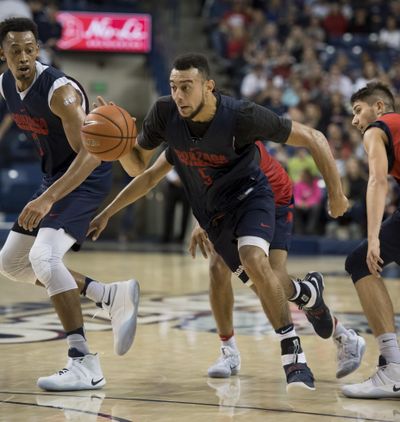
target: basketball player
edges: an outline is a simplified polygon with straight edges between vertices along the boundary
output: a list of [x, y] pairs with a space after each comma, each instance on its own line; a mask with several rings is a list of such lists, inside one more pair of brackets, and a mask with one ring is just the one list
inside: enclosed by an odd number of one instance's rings
[[372, 82], [352, 95], [351, 102], [354, 117], [352, 123], [363, 135], [363, 143], [368, 156], [369, 170], [369, 178], [367, 192], [368, 239], [363, 241], [346, 259], [346, 271], [351, 275], [363, 309], [373, 333], [378, 342], [380, 353], [378, 368], [375, 374], [365, 382], [343, 386], [342, 391], [347, 397], [358, 398], [400, 398], [400, 351], [396, 333], [393, 305], [381, 275], [382, 269], [393, 261], [400, 265], [400, 209], [382, 223], [388, 186], [387, 175], [392, 175], [400, 184], [400, 114], [395, 112], [395, 100], [388, 87], [380, 82]]
[[[245, 271], [256, 286], [264, 311], [281, 341], [282, 362], [286, 375], [288, 391], [296, 387], [314, 389], [314, 380], [292, 323], [284, 291], [271, 267], [269, 259], [269, 248], [274, 229], [275, 219], [273, 195], [264, 175], [254, 160], [255, 140], [270, 140], [309, 148], [327, 184], [331, 216], [336, 217], [342, 215], [348, 207], [348, 202], [343, 193], [338, 173], [326, 139], [320, 132], [280, 117], [266, 109], [251, 102], [237, 100], [214, 92], [215, 82], [210, 78], [207, 58], [198, 54], [187, 54], [176, 59], [170, 75], [171, 96], [160, 98], [151, 109], [143, 124], [142, 130], [137, 139], [138, 145], [120, 162], [131, 176], [143, 171], [153, 154], [152, 150], [166, 142], [196, 218], [207, 233], [217, 252], [225, 259], [224, 250], [218, 248], [229, 241], [237, 242], [241, 262]], [[318, 280], [314, 280], [313, 293], [314, 299], [319, 293]]]
[[[337, 366], [336, 377], [341, 378], [355, 371], [360, 365], [365, 349], [365, 340], [353, 330], [346, 328], [334, 317], [334, 328], [325, 322], [330, 313], [322, 298], [322, 294], [313, 305], [310, 294], [304, 298], [305, 287], [314, 277], [323, 291], [323, 277], [321, 273], [315, 272], [308, 273], [302, 282], [294, 281], [287, 271], [287, 256], [291, 241], [293, 226], [293, 209], [292, 182], [287, 173], [277, 160], [271, 157], [262, 142], [256, 141], [260, 167], [266, 176], [270, 184], [274, 195], [275, 207], [275, 228], [270, 248], [270, 260], [271, 266], [284, 288], [288, 300], [297, 303], [313, 326], [317, 334], [323, 338], [332, 337], [337, 347]], [[234, 301], [231, 280], [231, 273], [236, 274], [244, 284], [250, 287], [257, 295], [257, 290], [241, 266], [236, 245], [230, 242], [225, 243], [225, 257], [229, 257], [229, 261], [224, 262], [221, 256], [216, 253], [209, 240], [207, 234], [197, 223], [192, 232], [189, 250], [193, 258], [195, 258], [197, 245], [205, 258], [210, 258], [209, 266], [210, 282], [209, 296], [212, 309], [221, 343], [221, 355], [217, 362], [208, 369], [208, 375], [213, 378], [226, 378], [238, 373], [240, 369], [240, 354], [234, 337], [233, 320], [233, 305]], [[304, 294], [299, 299], [300, 285]]]
[[[275, 208], [275, 228], [270, 250], [271, 267], [285, 289], [286, 297], [301, 306], [318, 335], [325, 339], [332, 335], [337, 346], [338, 367], [336, 375], [339, 379], [349, 374], [359, 367], [365, 348], [365, 341], [352, 330], [347, 330], [335, 317], [335, 328], [330, 324], [326, 324], [326, 320], [330, 320], [330, 312], [322, 299], [323, 283], [322, 274], [316, 272], [308, 273], [303, 282], [295, 281], [288, 275], [286, 267], [287, 252], [290, 245], [293, 223], [292, 182], [284, 169], [274, 158], [270, 156], [262, 142], [257, 141], [254, 159], [267, 177], [274, 194]], [[200, 248], [204, 257], [210, 256], [210, 303], [222, 343], [220, 360], [208, 370], [208, 375], [213, 378], [226, 378], [237, 374], [240, 369], [240, 355], [233, 333], [233, 293], [231, 285], [231, 272], [235, 273], [241, 280], [257, 294], [257, 290], [242, 268], [236, 244], [227, 241], [224, 247], [226, 263], [213, 249], [205, 231], [197, 224], [192, 233], [189, 250], [194, 259], [196, 252], [196, 246]], [[174, 159], [167, 148], [152, 166], [132, 181], [129, 187], [124, 191], [90, 223], [89, 232], [95, 241], [105, 228], [110, 217], [122, 208], [144, 196], [169, 172], [173, 164], [168, 161]], [[314, 277], [321, 289], [321, 294], [313, 298], [311, 294], [314, 285], [310, 282]], [[302, 298], [298, 297], [300, 291], [303, 291]], [[311, 289], [307, 296], [307, 288]]]
[[0, 252], [0, 272], [13, 281], [30, 282], [45, 287], [66, 333], [69, 359], [66, 367], [53, 375], [39, 378], [38, 386], [47, 390], [77, 390], [101, 388], [105, 383], [97, 354], [90, 353], [84, 331], [79, 292], [100, 303], [110, 313], [117, 355], [126, 353], [132, 343], [136, 327], [137, 304], [139, 295], [138, 283], [134, 280], [104, 285], [77, 273], [71, 274], [63, 263], [64, 254], [74, 245], [83, 242], [91, 218], [109, 191], [111, 183], [111, 163], [102, 163], [82, 147], [80, 131], [87, 107], [87, 99], [80, 85], [55, 68], [43, 65], [37, 61], [39, 51], [37, 27], [31, 20], [24, 18], [11, 18], [0, 23], [0, 58], [7, 63], [9, 70], [0, 76], [0, 91], [18, 127], [29, 134], [40, 155], [44, 176], [40, 187], [21, 212]]

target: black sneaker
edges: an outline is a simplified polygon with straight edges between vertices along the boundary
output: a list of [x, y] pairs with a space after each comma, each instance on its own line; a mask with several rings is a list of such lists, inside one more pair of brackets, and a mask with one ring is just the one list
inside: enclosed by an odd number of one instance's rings
[[314, 285], [317, 292], [317, 297], [314, 306], [308, 308], [306, 303], [302, 304], [301, 299], [295, 302], [299, 305], [299, 309], [303, 309], [307, 319], [312, 325], [317, 335], [325, 339], [329, 338], [332, 336], [334, 329], [334, 322], [330, 311], [323, 299], [324, 282], [322, 274], [318, 272], [309, 272], [300, 283], [306, 281]]
[[286, 376], [287, 384], [286, 388], [287, 392], [295, 391], [298, 388], [310, 390], [315, 390], [314, 377], [310, 369], [306, 363], [293, 363], [284, 366]]

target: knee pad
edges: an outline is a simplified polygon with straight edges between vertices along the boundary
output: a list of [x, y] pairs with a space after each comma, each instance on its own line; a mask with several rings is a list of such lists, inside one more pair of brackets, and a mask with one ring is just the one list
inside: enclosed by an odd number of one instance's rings
[[35, 284], [37, 278], [26, 255], [25, 258], [16, 256], [15, 254], [3, 248], [0, 252], [0, 273], [7, 278], [13, 281], [20, 282]]
[[53, 246], [49, 243], [42, 243], [34, 244], [29, 254], [29, 259], [37, 278], [45, 287], [50, 297], [63, 292], [77, 288], [77, 284], [62, 262], [62, 257], [55, 255]]
[[367, 250], [367, 246], [363, 243], [349, 254], [346, 259], [345, 264], [345, 269], [352, 279], [353, 283], [355, 283], [362, 278], [366, 276], [371, 274], [369, 270], [366, 262]]

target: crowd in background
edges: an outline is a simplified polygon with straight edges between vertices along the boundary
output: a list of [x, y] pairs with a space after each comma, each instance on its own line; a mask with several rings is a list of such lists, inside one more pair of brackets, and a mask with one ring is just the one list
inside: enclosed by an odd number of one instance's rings
[[[366, 235], [366, 216], [365, 195], [368, 179], [366, 157], [362, 145], [360, 132], [351, 125], [352, 115], [349, 101], [351, 94], [372, 80], [377, 79], [389, 85], [398, 100], [400, 88], [400, 1], [375, 0], [351, 1], [301, 0], [206, 0], [201, 2], [204, 31], [213, 54], [209, 57], [227, 82], [223, 87], [236, 97], [247, 98], [280, 114], [320, 130], [326, 135], [338, 166], [351, 207], [348, 213], [336, 222], [328, 217], [324, 186], [315, 164], [306, 150], [269, 143], [270, 152], [284, 165], [293, 181], [295, 201], [295, 233], [303, 235], [321, 235], [344, 238], [358, 238]], [[61, 37], [61, 27], [55, 18], [58, 8], [81, 10], [137, 11], [138, 2], [125, 0], [80, 0], [76, 1], [12, 0], [12, 8], [19, 8], [18, 14], [33, 18], [38, 25], [40, 41], [42, 48], [41, 61], [57, 66], [56, 42]], [[1, 139], [12, 123], [3, 118], [0, 124], [0, 165], [11, 160], [25, 160], [35, 152], [29, 147], [24, 134], [17, 133], [7, 146]], [[399, 204], [399, 187], [391, 181], [391, 189], [386, 212], [391, 213]], [[10, 0], [2, 0], [0, 4], [0, 20], [5, 19], [10, 10]], [[7, 115], [4, 104], [0, 104], [0, 112], [3, 117]], [[164, 241], [171, 235], [164, 233]]]
[[[366, 227], [365, 196], [368, 176], [366, 159], [358, 130], [351, 126], [352, 114], [349, 101], [352, 94], [368, 82], [377, 79], [389, 85], [398, 101], [400, 86], [400, 1], [374, 0], [353, 1], [299, 0], [211, 0], [204, 3], [203, 16], [209, 44], [215, 54], [214, 60], [220, 69], [229, 75], [228, 89], [237, 97], [247, 98], [278, 113], [322, 131], [327, 137], [351, 204], [350, 211], [337, 222], [329, 219], [324, 202], [324, 190], [315, 164], [306, 151], [288, 148], [270, 143], [271, 151], [287, 169], [293, 181], [297, 222], [295, 230], [298, 234], [317, 234], [355, 238], [365, 235]], [[387, 213], [391, 212], [399, 203], [399, 187], [392, 182], [390, 200], [387, 205]]]

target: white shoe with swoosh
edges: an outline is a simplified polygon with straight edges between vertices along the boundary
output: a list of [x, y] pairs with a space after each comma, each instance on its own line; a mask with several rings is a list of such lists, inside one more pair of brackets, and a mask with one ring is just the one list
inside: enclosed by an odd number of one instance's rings
[[102, 304], [102, 308], [108, 312], [111, 319], [111, 323], [114, 336], [114, 350], [117, 355], [123, 355], [128, 352], [133, 343], [136, 331], [138, 307], [140, 295], [140, 289], [138, 281], [132, 279], [127, 281], [120, 282], [116, 282], [106, 285], [106, 290]]
[[40, 377], [37, 382], [37, 385], [44, 390], [49, 391], [65, 391], [88, 390], [101, 389], [106, 383], [106, 382], [100, 366], [99, 358], [97, 354], [89, 354], [79, 357], [69, 358], [66, 367], [51, 376], [44, 377]]
[[232, 348], [228, 346], [221, 346], [221, 355], [217, 362], [208, 369], [208, 376], [212, 378], [227, 378], [233, 375], [238, 374], [241, 366], [240, 355], [239, 351]]
[[341, 390], [346, 397], [355, 398], [371, 399], [388, 398], [400, 398], [400, 364], [392, 363], [388, 363], [381, 357], [376, 373], [367, 380], [361, 383], [357, 384], [344, 385]]

